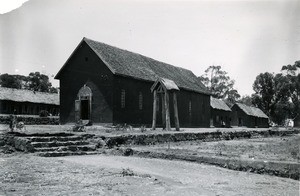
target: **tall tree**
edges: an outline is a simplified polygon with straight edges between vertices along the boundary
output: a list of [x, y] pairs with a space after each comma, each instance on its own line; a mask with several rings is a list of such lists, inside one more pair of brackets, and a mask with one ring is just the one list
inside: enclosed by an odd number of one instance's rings
[[300, 107], [300, 76], [299, 72], [300, 68], [300, 61], [296, 61], [293, 65], [286, 65], [282, 67], [281, 72], [275, 75], [270, 73], [263, 73], [258, 75], [253, 85], [253, 89], [255, 92], [252, 96], [252, 102], [261, 109], [269, 116], [271, 120], [278, 124], [282, 124], [288, 118], [294, 118], [299, 115]]
[[272, 114], [274, 110], [274, 102], [275, 102], [274, 98], [275, 92], [274, 75], [270, 73], [266, 72], [267, 73], [262, 73], [257, 76], [254, 82], [253, 87], [254, 92], [255, 92], [253, 96], [253, 103], [258, 107], [262, 109], [268, 116], [272, 115]]
[[286, 90], [281, 94], [288, 95], [288, 101], [292, 103], [292, 105], [290, 109], [291, 112], [290, 115], [291, 118], [295, 118], [295, 117], [300, 115], [300, 68], [300, 61], [296, 61], [293, 65], [289, 65], [283, 66], [281, 70], [282, 72], [281, 76], [284, 78], [284, 87]]
[[212, 96], [219, 99], [223, 99], [230, 105], [235, 104], [236, 100], [240, 98], [240, 96], [238, 92], [234, 87], [235, 81], [231, 79], [229, 77], [227, 72], [222, 70], [221, 66], [210, 66], [205, 70], [205, 74], [199, 77], [200, 81], [212, 92]]

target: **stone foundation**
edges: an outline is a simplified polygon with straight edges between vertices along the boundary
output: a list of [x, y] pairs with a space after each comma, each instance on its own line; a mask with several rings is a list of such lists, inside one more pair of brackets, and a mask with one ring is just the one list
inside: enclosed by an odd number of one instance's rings
[[153, 145], [153, 144], [170, 142], [187, 141], [195, 140], [210, 141], [228, 140], [237, 139], [246, 139], [263, 137], [284, 136], [292, 134], [296, 134], [300, 133], [299, 129], [278, 131], [274, 131], [272, 129], [259, 131], [255, 130], [249, 131], [225, 132], [218, 131], [214, 132], [199, 132], [195, 133], [187, 132], [169, 133], [165, 132], [160, 134], [151, 134], [129, 135], [112, 136], [105, 138], [102, 136], [100, 137], [105, 140], [108, 147], [112, 147], [122, 145]]
[[[55, 116], [51, 117], [45, 117], [21, 115], [17, 115], [17, 122], [22, 122], [26, 125], [58, 125], [59, 123], [59, 117]], [[10, 122], [10, 116], [8, 115], [1, 115], [0, 118], [0, 124], [9, 124]]]

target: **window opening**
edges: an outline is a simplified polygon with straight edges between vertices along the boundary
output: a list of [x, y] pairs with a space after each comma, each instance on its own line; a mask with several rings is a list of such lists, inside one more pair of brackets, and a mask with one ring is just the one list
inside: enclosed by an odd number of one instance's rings
[[143, 108], [143, 97], [142, 92], [139, 92], [139, 110], [142, 110]]
[[125, 99], [126, 93], [124, 89], [122, 89], [121, 92], [121, 108], [125, 108]]
[[192, 103], [193, 102], [189, 101], [189, 116], [192, 116]]

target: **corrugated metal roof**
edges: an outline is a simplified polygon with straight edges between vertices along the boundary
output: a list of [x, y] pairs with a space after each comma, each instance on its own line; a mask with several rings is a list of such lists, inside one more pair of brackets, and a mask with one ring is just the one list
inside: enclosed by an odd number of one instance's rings
[[247, 115], [263, 118], [269, 118], [263, 111], [258, 108], [250, 106], [244, 105], [246, 104], [236, 103], [237, 106], [244, 111]]
[[19, 102], [23, 102], [40, 103], [46, 104], [59, 105], [59, 94], [53, 93], [48, 93], [29, 91], [31, 90], [18, 89], [10, 88], [0, 87], [0, 100], [7, 100]]
[[[115, 47], [99, 42], [87, 38], [83, 38], [83, 41], [87, 43], [88, 45], [106, 65], [112, 72], [114, 74], [132, 77], [138, 79], [155, 82], [159, 78], [165, 78], [171, 80], [175, 82], [179, 88], [184, 88], [184, 89], [206, 94], [211, 94], [204, 85], [200, 85], [197, 78], [192, 71], [179, 67], [177, 67], [161, 62], [145, 56], [132, 52]], [[59, 79], [62, 68], [55, 78]]]
[[211, 97], [210, 101], [212, 102], [210, 104], [213, 109], [217, 109], [227, 111], [231, 111], [231, 110], [223, 100], [218, 99]]

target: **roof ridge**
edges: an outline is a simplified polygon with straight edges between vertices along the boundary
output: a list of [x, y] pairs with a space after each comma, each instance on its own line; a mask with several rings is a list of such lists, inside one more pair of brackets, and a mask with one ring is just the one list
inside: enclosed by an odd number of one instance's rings
[[231, 108], [227, 105], [225, 101], [221, 99], [215, 98], [211, 96], [210, 99], [210, 106], [215, 109], [223, 110], [227, 111], [231, 111]]
[[[263, 112], [265, 111], [263, 111], [258, 107], [253, 106], [249, 106], [245, 104], [241, 103], [236, 103], [237, 106], [247, 114], [253, 116], [257, 116], [266, 118], [270, 118]], [[262, 114], [259, 114], [260, 113]]]
[[19, 102], [23, 102], [40, 103], [51, 104], [55, 105], [59, 105], [59, 95], [60, 94], [56, 93], [38, 92], [37, 90], [36, 92], [26, 89], [18, 89], [14, 88], [0, 87], [0, 100], [9, 100]]
[[34, 93], [47, 94], [54, 94], [54, 95], [59, 93], [55, 93], [45, 92], [37, 91], [26, 89], [20, 89], [14, 88], [4, 87], [0, 86], [0, 88], [9, 89], [20, 91], [25, 91]]
[[[84, 37], [83, 40], [93, 41], [94, 42], [106, 45], [106, 46], [113, 47], [117, 49], [125, 51], [131, 53], [142, 56], [142, 57], [153, 60], [154, 61], [165, 64], [171, 66], [188, 71], [194, 73], [190, 70], [179, 66], [172, 65], [168, 63], [155, 59], [154, 59], [151, 57], [149, 57], [143, 54], [136, 52], [130, 51], [126, 49], [121, 48], [116, 46], [110, 45], [106, 43], [97, 41], [86, 37]], [[194, 75], [196, 76], [195, 73]]]
[[247, 107], [260, 109], [260, 108], [253, 106], [251, 106], [241, 103], [238, 102], [236, 103]]

